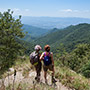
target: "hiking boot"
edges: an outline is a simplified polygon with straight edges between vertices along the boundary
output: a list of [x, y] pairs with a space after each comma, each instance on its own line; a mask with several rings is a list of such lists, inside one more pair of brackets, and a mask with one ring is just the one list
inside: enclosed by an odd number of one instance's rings
[[35, 77], [35, 80], [38, 82], [40, 82], [40, 77]]
[[35, 77], [35, 80], [37, 80], [37, 77]]
[[52, 77], [52, 83], [56, 83], [57, 82], [53, 76]]
[[37, 80], [37, 82], [40, 82], [40, 77], [38, 77]]

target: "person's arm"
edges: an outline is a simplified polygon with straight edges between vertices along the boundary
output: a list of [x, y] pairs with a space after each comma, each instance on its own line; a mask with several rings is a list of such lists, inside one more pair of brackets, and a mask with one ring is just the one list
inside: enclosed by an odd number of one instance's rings
[[53, 67], [54, 65], [53, 54], [51, 51], [51, 58]]
[[40, 57], [40, 61], [43, 59], [44, 55], [44, 53], [42, 53]]

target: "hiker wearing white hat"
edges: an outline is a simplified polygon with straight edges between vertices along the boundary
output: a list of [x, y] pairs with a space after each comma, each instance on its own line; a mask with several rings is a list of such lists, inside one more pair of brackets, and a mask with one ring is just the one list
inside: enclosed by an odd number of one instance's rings
[[42, 65], [42, 64], [39, 59], [41, 54], [38, 52], [42, 49], [40, 45], [36, 45], [34, 49], [36, 50], [30, 54], [30, 62], [35, 68], [37, 74], [36, 75], [35, 80], [39, 82], [40, 80], [40, 76]]

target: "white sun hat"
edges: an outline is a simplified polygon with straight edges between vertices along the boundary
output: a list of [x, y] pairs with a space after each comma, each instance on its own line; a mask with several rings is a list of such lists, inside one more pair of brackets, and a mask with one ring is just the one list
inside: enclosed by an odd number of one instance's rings
[[36, 45], [34, 49], [37, 51], [37, 50], [41, 50], [42, 49], [40, 45]]

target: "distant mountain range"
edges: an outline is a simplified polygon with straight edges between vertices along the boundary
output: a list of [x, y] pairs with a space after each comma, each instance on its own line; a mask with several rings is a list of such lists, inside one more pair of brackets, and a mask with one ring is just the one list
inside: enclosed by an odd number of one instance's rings
[[26, 24], [41, 28], [47, 29], [60, 28], [64, 28], [71, 25], [76, 25], [80, 23], [90, 23], [90, 19], [84, 18], [68, 17], [33, 17], [27, 16], [23, 16], [22, 19], [21, 18], [23, 24]]
[[90, 43], [90, 24], [83, 23], [83, 24], [74, 25], [68, 26], [70, 27], [65, 28], [62, 30], [58, 30], [55, 32], [53, 32], [41, 37], [36, 40], [35, 41], [36, 44], [41, 44], [39, 45], [43, 46], [47, 44], [51, 45], [52, 48], [53, 46], [53, 49], [56, 49], [56, 47], [59, 47], [60, 43], [63, 43], [64, 45], [67, 49], [67, 50], [71, 50], [75, 47], [74, 46], [80, 43]]
[[49, 33], [55, 32], [59, 30], [64, 30], [62, 29], [56, 29], [58, 28], [50, 29], [51, 30], [47, 29], [40, 28], [33, 26], [24, 24], [22, 28], [23, 28], [23, 32], [26, 33], [27, 31], [27, 33], [23, 39], [21, 40], [30, 41], [34, 40], [34, 39], [39, 37], [44, 36]]
[[63, 43], [64, 45], [69, 51], [73, 49], [75, 45], [76, 45], [80, 43], [90, 43], [90, 19], [80, 18], [60, 18], [44, 17], [23, 17], [22, 19], [23, 23], [27, 23], [29, 24], [27, 25], [28, 24], [24, 24], [23, 28], [24, 30], [24, 32], [28, 32], [28, 34], [24, 37], [23, 41], [24, 40], [29, 42], [33, 40], [35, 42], [33, 43], [40, 44], [42, 46], [46, 45], [47, 44], [51, 45], [51, 48], [52, 46], [54, 50], [56, 46], [57, 47], [61, 44], [59, 43]]
[[23, 28], [23, 31], [24, 33], [27, 32], [26, 36], [23, 38], [23, 40], [28, 41], [30, 41], [37, 37], [39, 37], [46, 34], [46, 32], [47, 34], [49, 30], [47, 29], [45, 29], [33, 26], [24, 24], [22, 28]]

